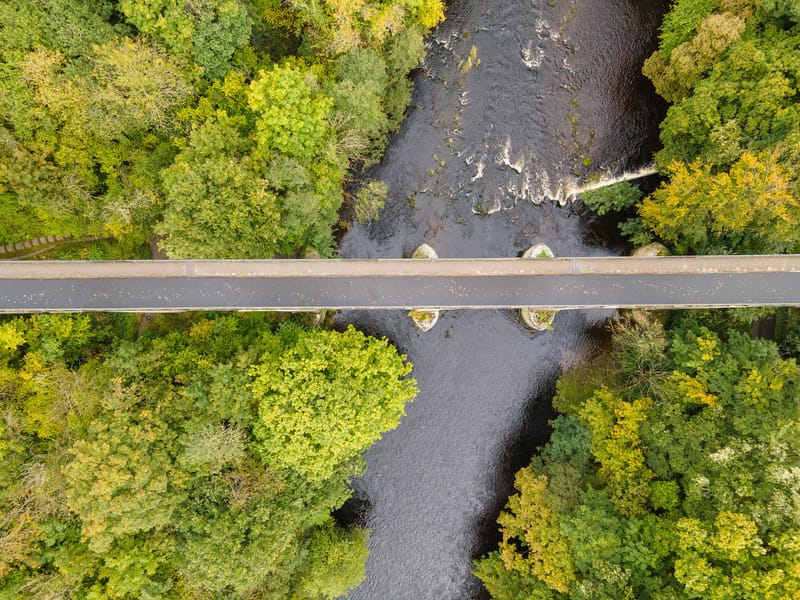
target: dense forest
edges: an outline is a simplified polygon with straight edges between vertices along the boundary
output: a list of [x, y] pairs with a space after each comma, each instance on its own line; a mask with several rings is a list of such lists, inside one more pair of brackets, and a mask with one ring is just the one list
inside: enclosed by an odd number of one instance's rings
[[771, 340], [753, 339], [734, 325], [736, 320], [701, 313], [674, 317], [667, 332], [656, 322], [645, 327], [617, 326], [611, 352], [563, 375], [553, 405], [559, 412], [549, 441], [515, 479], [516, 491], [498, 520], [502, 533], [500, 548], [478, 562], [476, 573], [497, 600], [576, 598], [588, 600], [613, 599], [786, 599], [800, 597], [800, 498], [800, 428], [800, 373], [795, 356], [783, 357], [783, 349]]
[[[398, 422], [416, 391], [409, 364], [387, 343], [350, 329], [340, 332], [302, 326], [303, 319], [261, 314], [197, 314], [153, 318], [103, 315], [46, 315], [0, 319], [0, 598], [335, 598], [364, 579], [367, 531], [338, 527], [331, 515], [350, 495], [349, 479], [364, 470], [363, 451]], [[444, 17], [441, 0], [192, 0], [4, 0], [0, 10], [0, 246], [42, 236], [105, 238], [103, 244], [53, 250], [47, 258], [147, 258], [147, 241], [155, 239], [171, 258], [249, 258], [331, 253], [343, 201], [357, 219], [373, 218], [387, 191], [381, 181], [353, 190], [348, 178], [381, 156], [388, 134], [399, 125], [412, 93], [408, 76], [424, 55], [423, 35]]]
[[4, 320], [0, 332], [0, 598], [273, 598], [333, 599], [364, 578], [367, 531], [339, 527], [330, 515], [351, 495], [348, 479], [364, 471], [362, 452], [386, 431], [395, 427], [416, 390], [414, 381], [406, 377], [411, 368], [386, 340], [369, 338], [351, 328], [341, 332], [309, 329], [274, 316], [254, 313], [243, 315], [182, 315], [156, 318], [140, 336], [132, 317], [49, 315]]
[[[143, 242], [155, 234], [163, 236], [161, 244], [171, 258], [247, 258], [303, 255], [309, 248], [329, 255], [348, 174], [380, 156], [388, 133], [399, 125], [412, 93], [408, 75], [424, 55], [423, 34], [444, 18], [442, 0], [194, 0], [6, 0], [0, 4], [0, 225], [0, 245], [45, 235], [103, 235], [117, 239], [117, 257], [136, 256]], [[386, 189], [376, 182], [351, 195], [355, 215], [373, 215]]]
[[[550, 440], [516, 476], [516, 490], [498, 520], [503, 537], [499, 548], [477, 562], [475, 572], [496, 600], [573, 598], [577, 599], [708, 600], [800, 598], [800, 476], [800, 325], [796, 311], [777, 310], [775, 340], [753, 339], [750, 322], [770, 311], [752, 309], [735, 311], [702, 311], [623, 319], [613, 326], [611, 350], [565, 373], [559, 380]], [[644, 71], [660, 94], [672, 104], [661, 127], [662, 150], [655, 157], [665, 181], [647, 198], [631, 183], [583, 194], [584, 203], [599, 213], [617, 214], [621, 229], [636, 245], [658, 240], [678, 255], [800, 252], [800, 180], [796, 166], [800, 148], [800, 5], [792, 0], [676, 0], [664, 20], [658, 50], [645, 62]]]

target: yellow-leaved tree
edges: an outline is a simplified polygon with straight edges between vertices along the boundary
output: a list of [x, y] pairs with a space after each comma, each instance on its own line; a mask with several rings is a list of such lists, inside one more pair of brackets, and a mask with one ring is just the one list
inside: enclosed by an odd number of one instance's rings
[[673, 245], [679, 254], [742, 254], [777, 253], [789, 251], [797, 245], [800, 235], [797, 225], [800, 220], [800, 205], [789, 174], [780, 164], [777, 152], [764, 152], [757, 154], [745, 152], [728, 171], [714, 174], [708, 165], [698, 162], [688, 165], [678, 162], [670, 165], [671, 179], [643, 201], [638, 211], [645, 225], [661, 239]]

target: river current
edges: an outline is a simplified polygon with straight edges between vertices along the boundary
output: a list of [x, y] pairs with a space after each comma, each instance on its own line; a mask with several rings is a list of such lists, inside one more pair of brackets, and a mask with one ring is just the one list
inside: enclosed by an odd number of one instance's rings
[[[664, 108], [640, 73], [643, 60], [655, 48], [657, 29], [668, 0], [458, 0], [449, 7], [447, 21], [430, 36], [427, 58], [416, 76], [416, 89], [408, 118], [369, 177], [386, 181], [390, 195], [378, 221], [352, 227], [341, 240], [340, 255], [347, 258], [400, 258], [426, 241], [443, 257], [513, 257], [536, 243], [546, 243], [557, 256], [593, 256], [623, 253], [610, 228], [566, 201], [565, 190], [587, 175], [613, 176], [649, 163]], [[354, 482], [354, 499], [340, 512], [340, 519], [371, 528], [366, 581], [347, 596], [351, 600], [460, 600], [485, 597], [479, 581], [471, 575], [472, 560], [497, 545], [496, 517], [513, 487], [513, 475], [546, 438], [554, 382], [560, 370], [592, 351], [593, 329], [610, 317], [611, 311], [559, 312], [550, 331], [532, 334], [511, 310], [444, 312], [432, 332], [418, 332], [404, 311], [345, 311], [335, 317], [339, 327], [351, 322], [370, 334], [389, 337], [412, 362], [420, 393], [397, 429], [388, 433], [367, 452], [368, 473]], [[470, 52], [479, 64], [468, 65]]]

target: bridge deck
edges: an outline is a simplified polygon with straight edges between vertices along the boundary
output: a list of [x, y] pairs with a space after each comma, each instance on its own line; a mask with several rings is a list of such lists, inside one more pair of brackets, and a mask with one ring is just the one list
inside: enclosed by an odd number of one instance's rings
[[560, 258], [544, 260], [516, 259], [168, 261], [0, 261], [0, 312], [13, 313], [91, 311], [163, 312], [189, 310], [311, 310], [327, 308], [391, 309], [398, 308], [514, 308], [527, 306], [554, 309], [615, 307], [675, 308], [786, 305], [800, 306], [800, 255], [773, 256]]

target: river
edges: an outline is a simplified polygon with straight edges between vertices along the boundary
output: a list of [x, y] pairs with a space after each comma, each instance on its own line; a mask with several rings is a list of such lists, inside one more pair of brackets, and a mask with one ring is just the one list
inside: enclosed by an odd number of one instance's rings
[[[579, 176], [619, 172], [648, 164], [657, 139], [657, 126], [665, 110], [640, 72], [643, 59], [652, 52], [667, 0], [494, 0], [458, 0], [449, 7], [447, 21], [430, 36], [428, 56], [416, 77], [416, 91], [406, 122], [390, 144], [383, 160], [368, 176], [387, 182], [390, 195], [378, 221], [349, 229], [340, 242], [340, 255], [349, 258], [396, 258], [409, 255], [423, 241], [433, 246], [441, 257], [512, 257], [536, 243], [545, 243], [559, 256], [596, 256], [624, 252], [610, 227], [564, 201], [564, 188]], [[460, 600], [485, 597], [480, 582], [471, 575], [472, 561], [497, 543], [497, 516], [512, 488], [513, 474], [546, 438], [554, 382], [560, 370], [589, 353], [595, 341], [591, 331], [610, 317], [610, 311], [576, 311], [557, 314], [552, 331], [532, 334], [511, 311], [444, 312], [435, 328], [426, 334], [416, 330], [404, 311], [347, 312], [335, 316], [339, 327], [351, 323], [373, 335], [388, 336], [412, 362], [420, 393], [397, 429], [388, 433], [367, 452], [368, 473], [354, 482], [354, 498], [340, 513], [340, 519], [365, 525], [371, 529], [366, 581], [347, 596], [352, 600]], [[465, 61], [473, 47], [480, 63], [468, 70]]]

